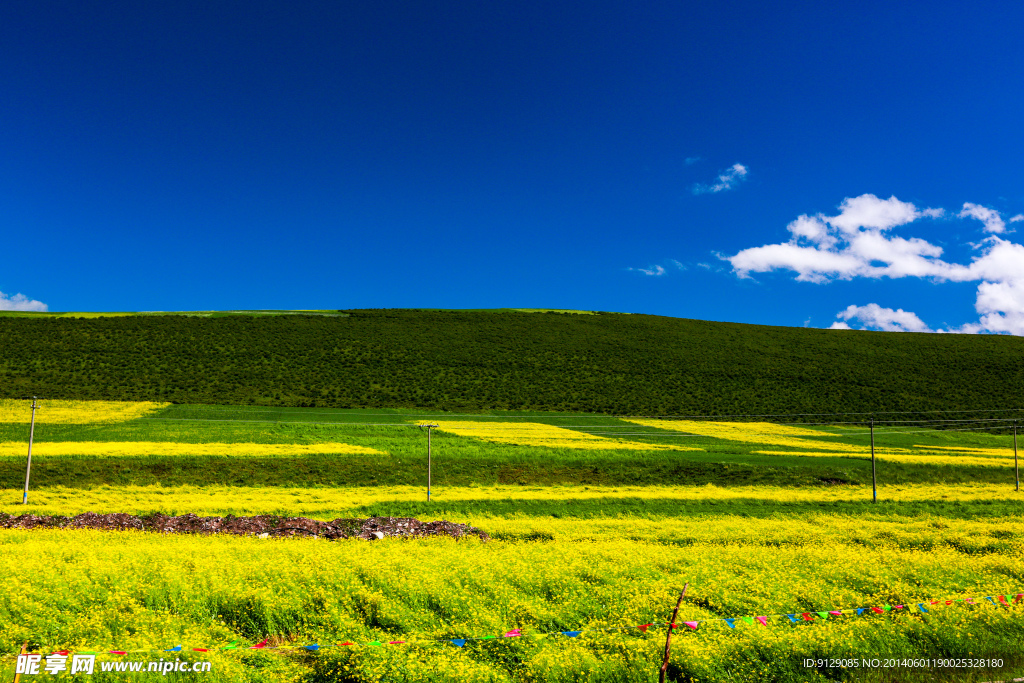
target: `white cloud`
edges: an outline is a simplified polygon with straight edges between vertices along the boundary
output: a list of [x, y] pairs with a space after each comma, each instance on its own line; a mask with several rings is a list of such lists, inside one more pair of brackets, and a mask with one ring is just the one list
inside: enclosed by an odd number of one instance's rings
[[748, 175], [748, 168], [738, 162], [721, 173], [715, 183], [709, 185], [695, 184], [692, 190], [694, 194], [716, 193], [732, 189]]
[[886, 200], [882, 200], [872, 194], [867, 194], [852, 198], [847, 198], [841, 203], [839, 215], [825, 219], [831, 224], [845, 233], [852, 234], [857, 232], [862, 228], [874, 229], [882, 231], [914, 221], [922, 215], [913, 204], [900, 201], [893, 196]]
[[[969, 264], [942, 261], [943, 248], [916, 237], [904, 238], [891, 233], [892, 229], [923, 219], [946, 215], [942, 209], [920, 209], [893, 197], [883, 200], [869, 193], [842, 201], [838, 215], [802, 215], [786, 226], [791, 236], [787, 242], [745, 249], [730, 257], [724, 256], [739, 277], [750, 277], [751, 273], [792, 270], [799, 281], [824, 282], [857, 278], [893, 278], [916, 277], [938, 282], [979, 282], [975, 307], [980, 316], [980, 320], [949, 331], [1006, 333], [1024, 335], [1024, 246], [996, 236], [1005, 230], [1005, 223], [999, 211], [967, 202], [957, 216], [981, 221], [988, 236], [973, 246], [975, 253]], [[866, 306], [851, 306], [837, 316], [849, 320], [855, 319], [870, 327], [889, 330], [928, 331], [928, 326], [913, 313], [883, 308], [874, 303]]]
[[886, 200], [867, 194], [844, 200], [837, 216], [802, 215], [788, 225], [788, 229], [792, 236], [789, 242], [746, 249], [727, 259], [740, 277], [748, 277], [751, 272], [765, 272], [778, 269], [789, 269], [798, 273], [797, 280], [815, 282], [858, 277], [933, 277], [949, 279], [955, 277], [958, 267], [941, 261], [942, 248], [916, 238], [906, 239], [885, 234], [890, 229], [936, 213], [918, 211], [913, 204], [901, 202], [894, 197]]
[[652, 276], [662, 276], [666, 274], [666, 271], [664, 267], [660, 265], [654, 265], [648, 268], [629, 268], [630, 271], [639, 272], [645, 275]]
[[[650, 276], [661, 276], [668, 275], [670, 271], [666, 266], [660, 265], [652, 265], [646, 268], [637, 268], [629, 267], [627, 270]], [[676, 259], [668, 259], [669, 267], [680, 271], [684, 271], [688, 269], [688, 265]]]
[[[871, 328], [889, 331], [930, 332], [929, 328], [916, 314], [899, 309], [884, 308], [874, 303], [863, 306], [850, 305], [836, 316], [846, 321], [858, 320], [863, 324]], [[832, 329], [850, 329], [848, 323], [834, 323]], [[836, 325], [845, 325], [845, 327], [836, 327]]]
[[1024, 214], [1017, 214], [1009, 219], [1008, 221], [1009, 223], [1013, 223], [1017, 222], [1024, 221]]
[[0, 310], [7, 311], [23, 311], [44, 312], [48, 311], [47, 305], [39, 301], [32, 300], [20, 293], [10, 296], [4, 294], [0, 291]]
[[833, 324], [827, 329], [840, 330], [848, 330], [852, 329], [848, 323], [839, 321], [831, 323]]
[[999, 212], [995, 210], [979, 205], [971, 203], [965, 203], [958, 216], [962, 218], [971, 217], [983, 222], [985, 231], [991, 233], [1003, 233], [1005, 230], [1005, 224]]

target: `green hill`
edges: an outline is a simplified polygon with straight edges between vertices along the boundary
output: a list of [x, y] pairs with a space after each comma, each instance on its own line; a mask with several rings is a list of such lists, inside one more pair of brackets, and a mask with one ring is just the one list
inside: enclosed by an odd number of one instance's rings
[[185, 403], [352, 407], [427, 407], [454, 410], [564, 410], [645, 415], [799, 413], [858, 411], [987, 410], [1020, 408], [1024, 403], [1024, 339], [1004, 336], [885, 333], [772, 327], [609, 313], [580, 315], [570, 312], [401, 310], [303, 311], [287, 315], [246, 312], [218, 315], [9, 315], [0, 317], [0, 397], [15, 398], [33, 394], [50, 398], [161, 400]]

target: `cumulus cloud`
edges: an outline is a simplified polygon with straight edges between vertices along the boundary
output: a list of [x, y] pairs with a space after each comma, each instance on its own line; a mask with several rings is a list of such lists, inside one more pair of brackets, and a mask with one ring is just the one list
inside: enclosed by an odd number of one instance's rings
[[[899, 309], [884, 308], [874, 303], [863, 306], [850, 305], [836, 316], [846, 321], [857, 320], [868, 327], [888, 331], [931, 332], [929, 328], [916, 314]], [[849, 323], [837, 322], [833, 324], [832, 329], [850, 329]]]
[[1005, 224], [999, 212], [995, 210], [979, 205], [971, 203], [965, 203], [958, 216], [962, 218], [969, 217], [982, 221], [985, 231], [991, 233], [1001, 233], [1005, 232]]
[[48, 311], [48, 306], [44, 303], [36, 300], [32, 300], [20, 293], [9, 296], [0, 291], [0, 310], [5, 311], [21, 311], [44, 312]]
[[[842, 201], [837, 215], [801, 215], [787, 226], [791, 238], [786, 242], [750, 248], [722, 258], [730, 263], [738, 277], [750, 277], [751, 273], [787, 270], [795, 272], [797, 281], [820, 282], [858, 278], [921, 278], [936, 282], [979, 282], [975, 307], [980, 316], [980, 320], [949, 331], [1006, 333], [1024, 335], [1024, 246], [997, 236], [1006, 230], [1006, 224], [998, 210], [966, 202], [956, 217], [980, 220], [988, 236], [973, 246], [975, 254], [969, 263], [953, 263], [942, 260], [943, 248], [922, 239], [895, 235], [892, 230], [921, 220], [942, 217], [943, 209], [922, 209], [893, 197], [883, 200], [870, 193]], [[837, 316], [845, 321], [854, 320], [874, 329], [914, 331], [930, 331], [914, 313], [868, 305], [851, 306]], [[847, 321], [832, 325], [834, 329], [850, 329]]]
[[765, 272], [778, 269], [788, 269], [797, 272], [797, 280], [814, 282], [861, 277], [932, 277], [948, 279], [955, 278], [962, 267], [941, 261], [942, 248], [917, 238], [907, 239], [887, 234], [892, 228], [935, 215], [934, 211], [919, 211], [913, 204], [901, 202], [894, 197], [884, 200], [870, 194], [844, 200], [837, 216], [801, 215], [786, 227], [792, 235], [788, 242], [746, 249], [727, 259], [740, 277], [748, 277], [751, 272]]
[[720, 173], [715, 183], [709, 184], [694, 184], [692, 192], [696, 194], [716, 193], [732, 189], [747, 176], [748, 172], [747, 166], [737, 163]]

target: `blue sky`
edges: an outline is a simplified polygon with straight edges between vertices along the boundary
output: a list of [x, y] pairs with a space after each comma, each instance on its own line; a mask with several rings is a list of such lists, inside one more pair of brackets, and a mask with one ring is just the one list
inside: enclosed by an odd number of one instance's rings
[[1018, 42], [1024, 7], [1017, 3], [786, 3], [507, 3], [61, 2], [9, 0], [0, 5], [0, 308], [84, 311], [398, 307], [476, 308], [513, 307], [608, 310], [763, 324], [1024, 334], [1024, 222], [1012, 220], [1024, 213], [1024, 52]]

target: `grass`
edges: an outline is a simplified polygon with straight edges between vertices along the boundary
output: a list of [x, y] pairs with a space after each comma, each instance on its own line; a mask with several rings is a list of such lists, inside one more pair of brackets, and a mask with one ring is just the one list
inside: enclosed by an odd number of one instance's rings
[[[324, 651], [316, 659], [282, 656], [265, 662], [261, 680], [319, 680], [335, 673], [342, 680], [602, 680], [653, 680], [662, 643], [637, 631], [592, 633], [584, 637], [476, 643], [462, 650], [426, 640], [500, 634], [517, 627], [527, 634], [663, 622], [683, 582], [692, 584], [681, 620], [703, 620], [1017, 593], [1024, 584], [1020, 522], [1011, 496], [1003, 494], [990, 515], [974, 515], [995, 492], [981, 488], [950, 501], [963, 507], [953, 519], [920, 504], [943, 489], [910, 486], [904, 493], [917, 513], [830, 501], [787, 501], [789, 491], [566, 491], [565, 508], [557, 491], [534, 491], [535, 507], [510, 508], [510, 490], [456, 491], [451, 493], [496, 540], [486, 543], [435, 539], [379, 543], [184, 537], [98, 532], [4, 532], [0, 568], [14, 588], [7, 598], [0, 641], [30, 640], [40, 648], [165, 649], [173, 645], [217, 647], [239, 639], [248, 644], [268, 636], [283, 645], [404, 640], [420, 642], [384, 651], [369, 647]], [[714, 621], [675, 639], [674, 680], [826, 680], [802, 668], [802, 659], [818, 655], [915, 657], [1000, 656], [1009, 664], [997, 672], [1004, 677], [1022, 670], [1015, 656], [1024, 637], [1019, 608], [972, 607], [960, 604], [924, 615], [847, 616], [797, 627], [777, 616], [767, 628], [730, 629]], [[329, 495], [300, 490], [276, 493], [287, 510], [349, 514], [375, 507], [410, 510], [412, 491], [336, 491]], [[203, 496], [221, 512], [250, 513], [250, 503], [273, 506], [265, 491], [137, 492], [128, 507], [143, 512], [161, 495], [174, 506]], [[253, 671], [232, 655], [213, 655], [221, 680], [239, 680]], [[113, 507], [121, 491], [91, 493]], [[644, 516], [631, 509], [639, 499], [653, 503]], [[583, 512], [574, 518], [551, 517], [560, 510]], [[759, 505], [772, 511], [757, 518], [747, 513]], [[981, 673], [959, 670], [960, 681]]]
[[704, 415], [910, 411], [920, 414], [932, 410], [997, 411], [1020, 418], [1024, 399], [1024, 340], [1010, 336], [903, 334], [771, 327], [611, 313], [405, 310], [354, 310], [350, 311], [250, 311], [139, 315], [0, 314], [0, 396], [11, 398], [35, 395], [54, 398], [151, 400], [188, 404], [347, 407], [399, 406], [477, 412], [487, 409], [565, 411], [642, 415]]
[[[608, 416], [497, 411], [452, 421], [436, 413], [408, 410], [255, 409], [200, 406], [168, 406], [143, 418], [120, 422], [52, 423], [44, 403], [34, 432], [38, 446], [33, 463], [35, 485], [89, 488], [105, 484], [176, 486], [214, 484], [321, 487], [414, 485], [426, 482], [426, 433], [415, 425], [430, 420], [443, 426], [432, 435], [433, 481], [438, 486], [517, 484], [522, 485], [773, 485], [790, 486], [871, 483], [869, 431], [857, 426], [774, 427], [745, 424], [742, 432], [714, 434], [668, 421], [644, 424]], [[915, 483], [1013, 482], [1012, 436], [981, 431], [939, 431], [887, 426], [876, 430], [877, 470], [882, 486]], [[14, 488], [23, 483], [28, 424], [10, 421], [0, 424], [0, 487]], [[83, 443], [100, 442], [117, 456], [89, 455]], [[110, 415], [109, 404], [80, 403], [83, 417], [94, 408]], [[480, 425], [459, 435], [447, 425]], [[378, 454], [345, 453], [359, 448], [376, 450]], [[4, 414], [15, 420], [20, 413], [10, 408]], [[536, 441], [536, 434], [556, 435]], [[217, 447], [232, 455], [216, 455]], [[159, 455], [171, 448], [177, 455]]]
[[[54, 452], [34, 456], [29, 505], [20, 505], [25, 457], [0, 455], [0, 519], [16, 514], [69, 515], [92, 512], [339, 517], [400, 516], [468, 522], [490, 533], [492, 541], [428, 539], [374, 542], [184, 536], [92, 531], [0, 531], [0, 567], [8, 588], [0, 598], [0, 653], [11, 654], [26, 639], [35, 648], [158, 650], [259, 642], [289, 647], [350, 641], [359, 645], [320, 650], [236, 651], [181, 655], [215, 662], [206, 680], [221, 682], [416, 681], [654, 681], [664, 644], [658, 629], [601, 630], [665, 621], [684, 582], [691, 584], [680, 620], [704, 622], [673, 639], [672, 681], [991, 681], [1024, 675], [1024, 607], [964, 604], [866, 616], [844, 615], [795, 624], [778, 615], [1024, 592], [1024, 524], [1011, 466], [973, 466], [974, 458], [1005, 463], [1009, 434], [879, 427], [879, 503], [871, 503], [869, 434], [855, 424], [826, 426], [639, 424], [615, 417], [518, 411], [457, 416], [462, 435], [441, 429], [433, 433], [433, 501], [425, 502], [426, 434], [415, 425], [428, 418], [442, 424], [451, 416], [420, 410], [351, 410], [170, 406], [124, 422], [91, 421], [92, 405], [79, 405], [73, 418], [56, 421], [41, 409], [35, 438]], [[998, 657], [1002, 667], [873, 671], [805, 668], [804, 659]], [[0, 443], [24, 443], [27, 426], [16, 409], [0, 425]], [[377, 449], [380, 455], [287, 452], [338, 443]], [[471, 641], [463, 649], [437, 640], [500, 635], [517, 627], [525, 637]], [[602, 442], [656, 446], [678, 443], [699, 450], [589, 448]], [[742, 623], [733, 631], [720, 619], [776, 614], [767, 627]], [[115, 450], [103, 457], [74, 454], [90, 441]], [[216, 444], [234, 444], [241, 452], [228, 456], [199, 454]], [[890, 462], [888, 456], [909, 453], [935, 464]], [[94, 680], [138, 680], [138, 675], [99, 672]], [[584, 629], [578, 639], [543, 634]], [[10, 673], [12, 659], [0, 659], [0, 676]], [[540, 432], [556, 439], [526, 445]], [[410, 641], [403, 645], [366, 645], [393, 640]], [[761, 454], [776, 448], [800, 455]], [[168, 656], [144, 651], [137, 659]]]

